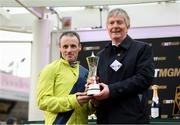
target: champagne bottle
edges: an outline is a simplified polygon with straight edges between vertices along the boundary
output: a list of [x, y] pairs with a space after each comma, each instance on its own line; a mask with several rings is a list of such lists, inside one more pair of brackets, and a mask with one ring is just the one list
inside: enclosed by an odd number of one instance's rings
[[160, 118], [160, 106], [158, 94], [158, 85], [154, 85], [152, 86], [153, 94], [151, 108], [151, 118], [154, 118], [152, 119], [156, 118]]

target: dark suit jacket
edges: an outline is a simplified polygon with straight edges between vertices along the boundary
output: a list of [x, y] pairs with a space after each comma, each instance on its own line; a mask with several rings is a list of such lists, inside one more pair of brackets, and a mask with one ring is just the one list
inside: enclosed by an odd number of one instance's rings
[[[102, 100], [97, 108], [97, 123], [103, 124], [124, 123], [148, 123], [149, 115], [147, 101], [147, 92], [152, 82], [154, 75], [154, 71], [153, 56], [151, 47], [146, 43], [134, 40], [127, 36], [123, 42], [122, 42], [118, 48], [114, 48], [110, 42], [103, 50], [98, 53], [99, 58], [98, 71], [98, 76], [100, 77], [100, 81], [108, 85], [110, 92], [110, 96], [108, 99]], [[109, 66], [116, 60], [122, 64], [122, 65], [118, 71], [115, 71]]]

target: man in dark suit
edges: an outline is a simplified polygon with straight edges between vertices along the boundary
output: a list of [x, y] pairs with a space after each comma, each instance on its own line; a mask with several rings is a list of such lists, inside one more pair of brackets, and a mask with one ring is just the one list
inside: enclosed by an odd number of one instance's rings
[[[154, 75], [154, 69], [152, 49], [148, 44], [140, 41], [133, 40], [128, 34], [128, 30], [130, 27], [130, 19], [128, 15], [125, 10], [117, 8], [119, 9], [114, 9], [109, 12], [107, 19], [107, 28], [111, 41], [103, 50], [98, 53], [99, 58], [98, 71], [98, 76], [100, 79], [99, 85], [100, 85], [102, 89], [100, 93], [93, 96], [95, 98], [91, 101], [97, 109], [96, 113], [97, 117], [97, 124], [103, 124], [140, 123], [148, 123], [149, 119], [149, 114], [147, 106], [148, 106], [147, 101], [147, 95], [148, 89], [151, 85]], [[90, 79], [87, 84], [91, 84]]]

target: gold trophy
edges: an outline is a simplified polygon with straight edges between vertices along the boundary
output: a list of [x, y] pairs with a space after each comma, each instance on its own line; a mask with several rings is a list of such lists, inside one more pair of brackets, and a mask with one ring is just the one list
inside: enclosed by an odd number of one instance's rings
[[96, 81], [97, 69], [99, 58], [100, 57], [95, 56], [93, 52], [92, 52], [91, 56], [87, 57], [86, 58], [88, 64], [89, 70], [88, 79], [90, 76], [93, 80], [93, 83], [88, 85], [87, 94], [87, 95], [91, 95], [96, 94], [100, 92], [100, 87], [97, 83]]

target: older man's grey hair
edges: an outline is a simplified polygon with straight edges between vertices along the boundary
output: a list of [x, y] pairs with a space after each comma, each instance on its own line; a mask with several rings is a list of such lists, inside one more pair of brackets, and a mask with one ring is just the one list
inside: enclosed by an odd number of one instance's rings
[[113, 16], [123, 16], [126, 24], [127, 28], [130, 28], [130, 18], [126, 11], [120, 8], [115, 8], [117, 9], [113, 9], [108, 13], [107, 20], [107, 22], [109, 18]]

